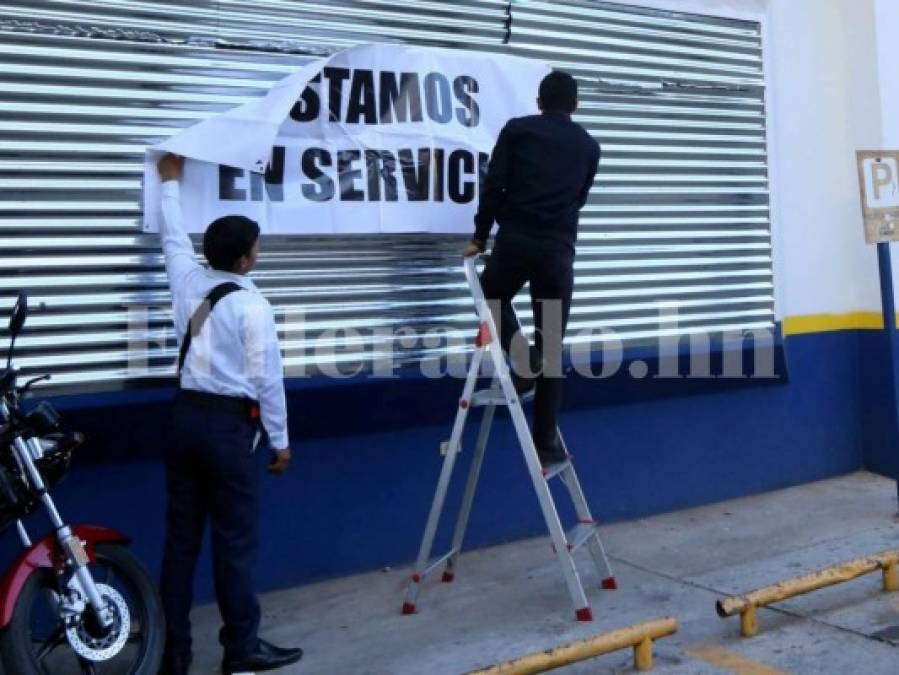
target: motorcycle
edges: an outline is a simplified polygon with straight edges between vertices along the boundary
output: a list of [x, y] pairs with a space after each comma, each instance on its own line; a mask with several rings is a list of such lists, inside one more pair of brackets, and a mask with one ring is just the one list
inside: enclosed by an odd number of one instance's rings
[[[68, 525], [62, 518], [48, 490], [61, 481], [69, 466], [72, 453], [82, 442], [82, 434], [64, 431], [58, 412], [46, 401], [25, 411], [20, 404], [33, 385], [49, 376], [35, 377], [18, 387], [16, 370], [11, 366], [16, 340], [26, 321], [28, 310], [27, 295], [20, 293], [9, 320], [10, 346], [5, 370], [0, 370], [0, 532], [15, 525], [24, 550], [0, 582], [0, 652], [6, 675], [157, 675], [164, 646], [164, 620], [158, 592], [140, 560], [126, 547], [131, 541], [126, 535], [108, 528], [86, 525]], [[43, 505], [54, 531], [33, 544], [22, 519]]]

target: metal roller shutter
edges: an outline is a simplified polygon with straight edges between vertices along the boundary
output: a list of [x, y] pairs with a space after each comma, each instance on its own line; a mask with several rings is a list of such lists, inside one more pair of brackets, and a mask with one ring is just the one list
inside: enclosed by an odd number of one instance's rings
[[774, 329], [773, 290], [767, 170], [764, 83], [760, 25], [756, 23], [642, 9], [607, 3], [515, 0], [510, 45], [519, 54], [547, 60], [579, 77], [581, 105], [577, 118], [602, 144], [604, 152], [591, 200], [582, 212], [570, 341], [607, 338], [575, 334], [578, 330], [605, 328], [625, 342], [655, 340], [662, 334], [737, 332], [746, 329]]
[[[606, 151], [595, 193], [584, 213], [572, 334], [586, 326], [615, 328], [628, 340], [654, 339], [659, 333], [658, 309], [679, 302], [681, 332], [773, 325], [759, 25], [594, 3], [503, 2], [494, 0], [392, 2], [382, 0], [300, 2], [290, 0], [170, 2], [44, 0], [9, 2], [0, 7], [0, 220], [0, 306], [8, 310], [17, 289], [28, 290], [35, 306], [17, 363], [29, 371], [54, 373], [53, 387], [66, 390], [109, 389], [171, 377], [175, 346], [158, 238], [141, 234], [139, 206], [143, 148], [202, 117], [248, 100], [309, 59], [364, 41], [400, 41], [459, 48], [512, 51], [545, 59], [575, 72], [583, 86], [582, 120], [603, 143]], [[255, 280], [278, 309], [289, 374], [312, 373], [340, 361], [348, 368], [394, 353], [399, 363], [445, 352], [446, 341], [468, 339], [473, 319], [458, 265], [459, 237], [392, 236], [268, 238]], [[412, 327], [414, 334], [393, 334], [399, 326]]]

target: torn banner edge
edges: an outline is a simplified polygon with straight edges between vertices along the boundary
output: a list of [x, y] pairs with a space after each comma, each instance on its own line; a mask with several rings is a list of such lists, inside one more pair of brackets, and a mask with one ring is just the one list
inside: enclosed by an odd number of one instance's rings
[[[251, 172], [262, 173], [270, 160], [273, 146], [280, 128], [297, 99], [298, 95], [321, 70], [331, 57], [314, 60], [274, 84], [263, 96], [202, 120], [194, 125], [155, 145], [146, 148], [143, 193], [143, 229], [150, 232], [151, 220], [149, 214], [158, 209], [160, 184], [155, 165], [165, 153], [173, 153], [195, 160], [243, 169]], [[153, 177], [147, 182], [146, 176]]]

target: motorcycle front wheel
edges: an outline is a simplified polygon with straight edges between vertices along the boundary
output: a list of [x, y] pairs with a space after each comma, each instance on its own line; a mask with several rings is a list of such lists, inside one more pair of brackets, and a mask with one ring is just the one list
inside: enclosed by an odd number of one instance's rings
[[164, 620], [158, 593], [142, 564], [127, 548], [117, 544], [98, 544], [95, 548], [95, 562], [90, 565], [91, 574], [105, 598], [115, 605], [117, 618], [112, 629], [107, 631], [98, 628], [88, 607], [77, 627], [70, 627], [68, 633], [56, 607], [57, 583], [55, 571], [45, 568], [33, 570], [16, 601], [12, 622], [0, 635], [0, 651], [6, 673], [21, 675], [156, 675], [160, 667], [164, 645]]

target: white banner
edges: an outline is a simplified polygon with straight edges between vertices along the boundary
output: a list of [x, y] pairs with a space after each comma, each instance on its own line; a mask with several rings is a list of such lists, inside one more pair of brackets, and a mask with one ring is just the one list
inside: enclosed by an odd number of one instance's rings
[[356, 47], [312, 63], [278, 83], [262, 98], [201, 122], [147, 151], [144, 181], [145, 231], [159, 231], [158, 180], [154, 163], [163, 151], [187, 156], [181, 198], [189, 231], [202, 232], [214, 218], [237, 213], [256, 220], [265, 234], [308, 234], [410, 232], [472, 233], [480, 179], [499, 131], [509, 118], [536, 113], [537, 87], [550, 68], [541, 62], [509, 56], [420, 47], [375, 44]]

